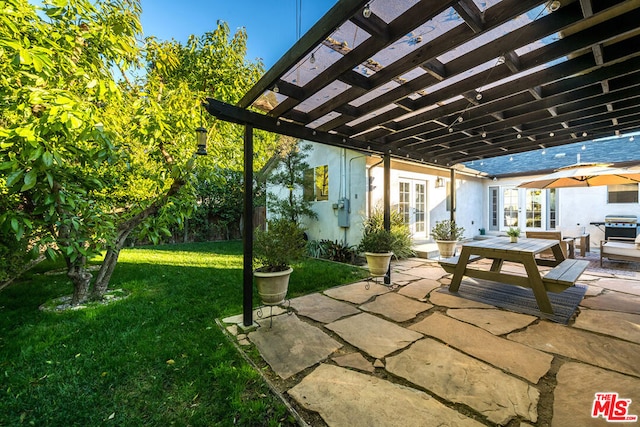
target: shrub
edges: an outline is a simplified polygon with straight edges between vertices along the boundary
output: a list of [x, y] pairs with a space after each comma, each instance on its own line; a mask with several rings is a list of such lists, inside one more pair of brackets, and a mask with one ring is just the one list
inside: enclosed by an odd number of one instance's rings
[[[392, 239], [391, 250], [397, 258], [406, 258], [416, 255], [412, 249], [412, 239], [410, 230], [401, 213], [393, 210], [390, 214], [390, 231]], [[369, 217], [364, 220], [364, 232], [363, 239], [368, 234], [374, 230], [384, 230], [384, 213], [382, 209], [376, 208]]]
[[293, 261], [301, 258], [305, 252], [304, 232], [297, 224], [286, 219], [279, 219], [268, 222], [267, 230], [256, 230], [254, 236], [254, 257], [259, 265], [258, 271], [265, 272], [274, 272], [287, 270]]

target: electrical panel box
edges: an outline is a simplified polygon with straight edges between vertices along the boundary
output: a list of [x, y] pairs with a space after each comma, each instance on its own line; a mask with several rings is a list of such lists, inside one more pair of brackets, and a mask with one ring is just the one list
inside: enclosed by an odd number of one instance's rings
[[347, 228], [350, 227], [349, 220], [349, 199], [343, 198], [338, 200], [338, 226]]

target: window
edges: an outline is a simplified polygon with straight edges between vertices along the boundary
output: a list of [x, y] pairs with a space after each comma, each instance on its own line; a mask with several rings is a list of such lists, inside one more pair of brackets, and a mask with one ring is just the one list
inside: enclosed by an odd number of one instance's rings
[[499, 187], [489, 187], [490, 208], [489, 229], [492, 230], [499, 230]]
[[312, 169], [306, 169], [304, 176], [303, 196], [305, 200], [312, 201], [325, 201], [329, 199], [328, 176], [328, 165], [321, 166], [318, 166]]
[[608, 203], [638, 203], [638, 184], [623, 184], [619, 185], [608, 185]]
[[555, 188], [548, 190], [547, 199], [547, 207], [548, 229], [552, 230], [557, 228], [557, 192]]

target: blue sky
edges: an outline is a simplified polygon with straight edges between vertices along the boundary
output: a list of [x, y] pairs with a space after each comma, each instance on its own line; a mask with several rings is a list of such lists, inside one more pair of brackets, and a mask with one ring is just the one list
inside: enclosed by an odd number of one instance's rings
[[[247, 59], [252, 60], [261, 57], [267, 70], [296, 43], [296, 0], [184, 0], [180, 2], [173, 0], [142, 0], [143, 13], [141, 18], [145, 36], [153, 35], [162, 40], [174, 39], [184, 43], [190, 34], [201, 35], [216, 28], [216, 21], [221, 20], [227, 22], [232, 32], [241, 27], [245, 27], [248, 35], [247, 48], [248, 48]], [[338, 0], [301, 0], [302, 5], [301, 24], [301, 34], [304, 35]]]

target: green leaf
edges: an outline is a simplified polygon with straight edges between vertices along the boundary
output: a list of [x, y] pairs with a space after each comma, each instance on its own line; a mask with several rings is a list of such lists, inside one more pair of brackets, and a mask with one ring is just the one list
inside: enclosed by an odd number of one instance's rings
[[46, 252], [46, 256], [51, 260], [55, 260], [57, 256], [56, 252], [51, 248], [47, 248], [45, 252]]
[[30, 155], [28, 160], [30, 161], [34, 161], [42, 156], [44, 152], [44, 148], [42, 146], [38, 146]]
[[42, 160], [44, 164], [47, 168], [51, 167], [53, 163], [53, 156], [49, 151], [45, 151], [42, 155]]
[[32, 170], [27, 173], [24, 178], [24, 184], [21, 189], [20, 191], [23, 192], [28, 190], [34, 187], [37, 181], [37, 171], [32, 169]]
[[13, 168], [16, 163], [16, 161], [14, 160], [12, 161], [4, 162], [0, 163], [0, 170], [4, 170]]
[[54, 188], [53, 187], [54, 182], [52, 174], [48, 171], [45, 171], [45, 172], [50, 188]]
[[6, 184], [7, 187], [11, 187], [15, 185], [22, 177], [23, 173], [24, 175], [24, 170], [20, 169], [15, 171], [8, 175], [7, 179]]
[[10, 222], [11, 226], [11, 229], [15, 232], [17, 232], [19, 228], [19, 223], [17, 218], [12, 218]]

